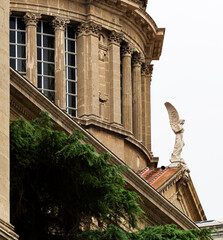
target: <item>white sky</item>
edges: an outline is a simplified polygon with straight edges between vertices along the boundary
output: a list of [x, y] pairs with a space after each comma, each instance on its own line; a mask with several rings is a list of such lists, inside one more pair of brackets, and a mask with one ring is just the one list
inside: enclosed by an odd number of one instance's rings
[[185, 119], [185, 123], [184, 127], [185, 131], [184, 136], [185, 146], [182, 153], [182, 156], [191, 171], [191, 176], [204, 210], [208, 219], [223, 220], [223, 214], [223, 112], [223, 10], [223, 0], [149, 0], [148, 3], [147, 11], [160, 28], [166, 28], [163, 49], [161, 57], [159, 61], [153, 61], [154, 67], [152, 81], [152, 150], [155, 156], [160, 157], [159, 166], [165, 165], [169, 165], [169, 161], [174, 145], [175, 136], [170, 127], [168, 116], [164, 103], [167, 101], [173, 104], [179, 112], [180, 118]]

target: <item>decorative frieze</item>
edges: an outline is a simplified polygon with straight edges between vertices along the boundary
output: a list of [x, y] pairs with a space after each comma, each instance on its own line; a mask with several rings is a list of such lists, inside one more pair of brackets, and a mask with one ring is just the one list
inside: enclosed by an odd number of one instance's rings
[[55, 17], [56, 18], [52, 20], [52, 26], [53, 26], [55, 30], [65, 30], [66, 25], [70, 23], [70, 20], [65, 18]]
[[123, 34], [119, 33], [118, 33], [115, 31], [111, 31], [110, 35], [109, 33], [109, 38], [108, 38], [110, 42], [114, 43], [115, 42], [119, 44], [120, 44], [120, 43], [123, 39]]
[[87, 33], [89, 33], [98, 35], [101, 30], [102, 30], [102, 26], [91, 21], [86, 23], [81, 23], [78, 27], [77, 31], [77, 35], [79, 35], [83, 33], [89, 34]]
[[24, 21], [26, 25], [27, 26], [31, 26], [29, 25], [33, 26], [36, 26], [38, 22], [41, 17], [41, 14], [37, 13], [27, 12], [24, 16]]

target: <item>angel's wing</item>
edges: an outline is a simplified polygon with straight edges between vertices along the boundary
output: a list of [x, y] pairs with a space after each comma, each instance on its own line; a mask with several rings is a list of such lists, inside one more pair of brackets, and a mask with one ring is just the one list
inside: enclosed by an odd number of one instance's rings
[[177, 111], [173, 105], [168, 102], [167, 103], [166, 101], [165, 106], [168, 112], [170, 123], [171, 126], [174, 132], [177, 132], [181, 129], [178, 129], [178, 123], [180, 119], [179, 120], [179, 115]]

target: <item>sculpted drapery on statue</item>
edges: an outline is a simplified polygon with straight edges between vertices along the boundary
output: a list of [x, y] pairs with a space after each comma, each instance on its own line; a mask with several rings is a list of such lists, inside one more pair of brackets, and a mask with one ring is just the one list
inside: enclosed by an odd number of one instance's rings
[[181, 157], [181, 153], [183, 148], [185, 144], [183, 139], [183, 135], [184, 131], [183, 125], [185, 121], [179, 118], [179, 115], [177, 111], [173, 105], [168, 102], [166, 102], [165, 105], [168, 112], [170, 123], [171, 127], [173, 131], [176, 135], [173, 153], [172, 152], [171, 159], [171, 163], [172, 167], [177, 167], [180, 165], [185, 165], [185, 163], [183, 159]]

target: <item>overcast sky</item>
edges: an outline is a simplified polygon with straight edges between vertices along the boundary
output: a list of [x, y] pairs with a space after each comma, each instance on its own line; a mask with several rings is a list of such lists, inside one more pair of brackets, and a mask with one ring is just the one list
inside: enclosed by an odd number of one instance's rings
[[208, 219], [223, 220], [223, 118], [223, 10], [223, 0], [149, 0], [148, 3], [147, 11], [160, 28], [166, 28], [162, 53], [161, 57], [159, 61], [153, 61], [154, 67], [152, 81], [152, 150], [155, 156], [160, 157], [159, 166], [165, 165], [169, 165], [169, 161], [174, 145], [175, 136], [170, 127], [168, 116], [164, 103], [167, 101], [173, 104], [178, 111], [180, 118], [185, 119], [184, 131], [184, 136], [185, 146], [182, 153], [182, 156], [191, 171], [191, 176], [193, 181], [202, 205]]

